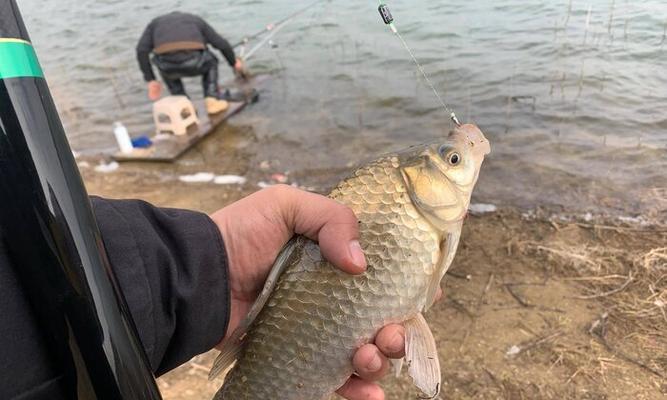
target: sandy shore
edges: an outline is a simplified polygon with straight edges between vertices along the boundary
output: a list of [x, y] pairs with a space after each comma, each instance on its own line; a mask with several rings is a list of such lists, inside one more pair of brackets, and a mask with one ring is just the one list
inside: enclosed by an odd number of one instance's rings
[[[667, 228], [655, 225], [617, 225], [613, 223], [555, 219], [547, 213], [525, 213], [505, 207], [496, 213], [469, 217], [465, 225], [461, 245], [453, 265], [443, 284], [445, 298], [426, 315], [438, 343], [443, 376], [442, 399], [663, 399], [667, 397]], [[186, 208], [211, 212], [258, 189], [257, 182], [270, 180], [273, 173], [280, 171], [280, 163], [269, 159], [263, 162], [261, 151], [249, 153], [240, 133], [233, 141], [212, 150], [207, 146], [190, 154], [177, 164], [124, 164], [116, 171], [104, 174], [93, 171], [96, 160], [79, 161], [89, 193], [115, 198], [140, 198], [161, 206]], [[209, 353], [197, 357], [187, 364], [161, 378], [159, 384], [165, 399], [209, 399], [222, 382], [207, 382], [206, 375], [215, 354]], [[248, 177], [245, 185], [222, 186], [209, 183], [189, 184], [178, 181], [180, 175], [202, 171], [210, 158], [216, 158], [216, 170]], [[324, 191], [345, 171], [299, 171], [289, 176], [290, 181], [306, 180], [314, 190]], [[389, 399], [414, 399], [418, 394], [412, 387], [408, 377], [388, 378], [384, 383]]]

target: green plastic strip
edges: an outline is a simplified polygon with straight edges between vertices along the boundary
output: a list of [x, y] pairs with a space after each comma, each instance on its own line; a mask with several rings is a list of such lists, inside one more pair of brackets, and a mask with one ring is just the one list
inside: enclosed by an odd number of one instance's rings
[[30, 43], [26, 41], [18, 39], [12, 39], [0, 38], [0, 79], [4, 79], [22, 77], [32, 77], [43, 78], [43, 73], [36, 56], [34, 49]]

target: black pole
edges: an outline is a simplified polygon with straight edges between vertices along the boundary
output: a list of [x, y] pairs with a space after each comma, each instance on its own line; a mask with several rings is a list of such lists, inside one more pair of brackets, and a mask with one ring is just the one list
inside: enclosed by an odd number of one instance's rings
[[51, 354], [50, 360], [56, 370], [63, 373], [62, 390], [66, 398], [93, 399], [161, 399], [126, 305], [107, 261], [86, 192], [47, 85], [14, 0], [0, 0], [0, 222], [12, 265], [35, 314]]

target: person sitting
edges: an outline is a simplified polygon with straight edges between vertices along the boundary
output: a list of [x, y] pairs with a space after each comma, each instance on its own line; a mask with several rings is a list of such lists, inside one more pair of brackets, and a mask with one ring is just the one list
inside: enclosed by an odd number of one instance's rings
[[201, 75], [207, 112], [211, 114], [216, 114], [227, 110], [228, 106], [226, 99], [221, 99], [218, 84], [218, 60], [209, 47], [213, 47], [220, 51], [229, 65], [238, 73], [243, 73], [243, 62], [236, 57], [232, 46], [201, 17], [192, 14], [180, 12], [172, 12], [153, 19], [145, 29], [136, 47], [138, 61], [145, 80], [148, 84], [148, 96], [153, 101], [159, 100], [162, 92], [162, 86], [156, 79], [151, 63], [151, 52], [153, 55], [152, 59], [172, 95], [187, 95], [181, 78]]

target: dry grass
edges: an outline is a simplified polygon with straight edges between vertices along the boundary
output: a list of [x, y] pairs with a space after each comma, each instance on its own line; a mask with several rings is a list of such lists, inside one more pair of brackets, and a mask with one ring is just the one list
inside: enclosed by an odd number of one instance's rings
[[550, 274], [559, 279], [577, 283], [584, 295], [573, 295], [572, 299], [595, 300], [603, 306], [604, 311], [599, 318], [591, 322], [589, 332], [593, 340], [589, 348], [576, 349], [555, 345], [551, 347], [556, 363], [570, 363], [577, 367], [570, 379], [584, 375], [591, 379], [605, 379], [610, 370], [627, 368], [630, 363], [652, 374], [662, 381], [663, 389], [667, 378], [667, 247], [640, 249], [608, 241], [605, 246], [593, 247], [559, 240], [552, 242], [525, 242], [518, 245], [523, 251], [546, 259]]

